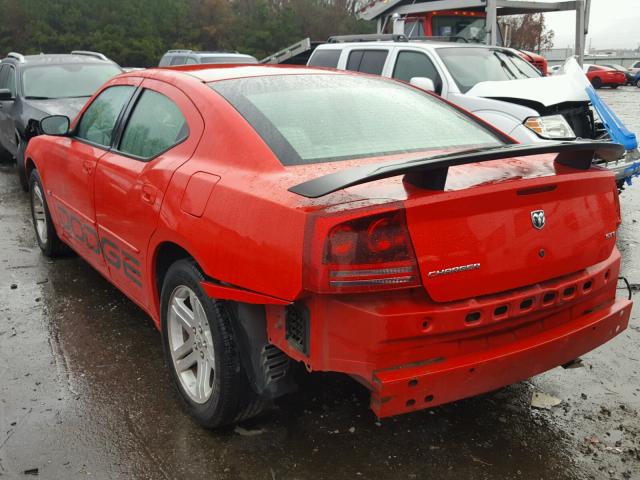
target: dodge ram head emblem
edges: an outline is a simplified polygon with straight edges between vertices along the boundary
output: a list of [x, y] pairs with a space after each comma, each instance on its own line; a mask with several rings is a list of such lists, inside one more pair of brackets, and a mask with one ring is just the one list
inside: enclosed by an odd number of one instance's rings
[[533, 227], [539, 230], [541, 230], [545, 225], [545, 215], [544, 210], [537, 210], [531, 212], [531, 219]]

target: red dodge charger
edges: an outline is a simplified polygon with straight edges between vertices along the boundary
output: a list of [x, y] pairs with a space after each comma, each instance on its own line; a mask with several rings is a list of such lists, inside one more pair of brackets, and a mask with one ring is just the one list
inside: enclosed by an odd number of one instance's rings
[[583, 67], [587, 77], [595, 89], [598, 89], [604, 86], [610, 87], [614, 89], [626, 85], [627, 81], [626, 75], [622, 72], [611, 68], [597, 65], [585, 64]]
[[160, 329], [167, 364], [189, 412], [204, 426], [214, 427], [252, 416], [295, 387], [292, 372], [299, 362], [309, 371], [343, 372], [370, 388], [372, 410], [380, 417], [415, 411], [495, 389], [566, 363], [612, 339], [627, 327], [632, 302], [615, 298], [621, 257], [614, 242], [621, 215], [613, 174], [590, 165], [594, 155], [616, 158], [621, 147], [603, 142], [552, 143], [523, 146], [469, 114], [416, 87], [377, 77], [318, 69], [253, 66], [197, 66], [132, 72], [116, 77], [101, 88], [74, 121], [57, 115], [41, 121], [44, 134], [30, 141], [26, 157], [36, 238], [45, 255], [56, 256], [71, 248], [148, 313]]

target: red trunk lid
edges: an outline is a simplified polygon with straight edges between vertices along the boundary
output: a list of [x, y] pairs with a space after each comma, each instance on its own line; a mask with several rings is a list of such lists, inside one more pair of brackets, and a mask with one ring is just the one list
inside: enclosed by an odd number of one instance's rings
[[[421, 272], [422, 282], [427, 292], [434, 301], [446, 302], [510, 290], [578, 271], [608, 258], [615, 244], [615, 233], [618, 221], [616, 192], [612, 176], [605, 171], [592, 171], [549, 176], [535, 179], [505, 182], [434, 194], [423, 191], [413, 191], [406, 203], [406, 218]], [[541, 227], [542, 215], [540, 211], [544, 212], [545, 225]]]

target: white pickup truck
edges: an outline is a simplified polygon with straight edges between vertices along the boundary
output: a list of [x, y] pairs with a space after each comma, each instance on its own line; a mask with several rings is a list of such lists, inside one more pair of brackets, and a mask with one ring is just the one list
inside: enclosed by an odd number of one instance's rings
[[[524, 60], [513, 49], [474, 44], [405, 39], [401, 36], [386, 36], [384, 40], [362, 41], [357, 36], [331, 37], [329, 42], [316, 47], [308, 61], [309, 66], [334, 68], [375, 74], [410, 82], [421, 88], [434, 91], [446, 99], [472, 112], [522, 143], [532, 143], [552, 140], [607, 139], [608, 134], [591, 104], [586, 88], [588, 81], [574, 59], [565, 66], [565, 72], [546, 78], [533, 66]], [[613, 171], [620, 187], [624, 179], [640, 172], [637, 150], [616, 161], [602, 165]]]

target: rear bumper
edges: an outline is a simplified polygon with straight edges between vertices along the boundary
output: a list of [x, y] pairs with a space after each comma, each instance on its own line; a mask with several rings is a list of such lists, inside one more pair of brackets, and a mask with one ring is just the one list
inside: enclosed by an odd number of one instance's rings
[[489, 391], [529, 377], [570, 361], [603, 344], [625, 329], [629, 320], [631, 301], [616, 301], [616, 282], [619, 273], [620, 253], [614, 248], [609, 258], [584, 270], [537, 284], [497, 294], [449, 302], [433, 302], [422, 288], [379, 293], [351, 295], [311, 295], [291, 306], [266, 305], [268, 340], [295, 360], [303, 362], [308, 370], [341, 372], [350, 375], [372, 391], [371, 407], [377, 415], [383, 417], [422, 409]]
[[[589, 313], [569, 323], [543, 331], [538, 335], [497, 348], [448, 360], [434, 360], [429, 364], [398, 367], [374, 372], [374, 388], [371, 400], [371, 407], [378, 417], [386, 417], [434, 406], [490, 391], [525, 379], [566, 363], [607, 342], [627, 328], [630, 316], [632, 301], [619, 300], [611, 305]], [[564, 312], [546, 319], [552, 325]]]

